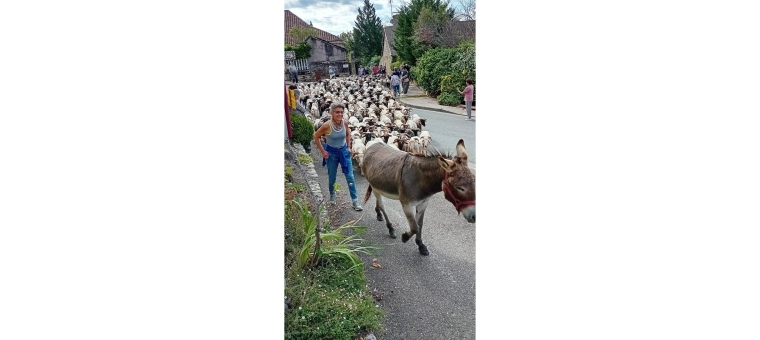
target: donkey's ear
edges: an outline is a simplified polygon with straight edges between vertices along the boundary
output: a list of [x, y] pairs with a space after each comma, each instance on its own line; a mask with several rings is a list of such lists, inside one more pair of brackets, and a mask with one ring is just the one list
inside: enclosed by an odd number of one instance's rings
[[464, 143], [463, 139], [460, 139], [456, 146], [457, 156], [458, 157], [464, 161], [466, 162], [467, 160], [467, 154]]
[[438, 161], [439, 163], [443, 168], [446, 172], [450, 172], [454, 171], [456, 164], [454, 161], [448, 160], [440, 156], [438, 156]]

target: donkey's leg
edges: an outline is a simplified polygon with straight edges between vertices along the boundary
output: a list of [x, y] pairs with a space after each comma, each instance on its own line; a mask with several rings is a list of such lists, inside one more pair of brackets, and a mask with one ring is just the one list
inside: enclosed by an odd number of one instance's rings
[[420, 254], [425, 255], [429, 255], [427, 248], [422, 242], [419, 233], [420, 229], [415, 218], [415, 207], [407, 204], [402, 204], [402, 208], [409, 224], [410, 230], [402, 234], [402, 241], [407, 242], [413, 235], [417, 235], [415, 241], [418, 246]]
[[385, 210], [382, 197], [377, 191], [373, 191], [376, 198], [376, 205], [375, 210], [377, 214], [377, 221], [383, 221], [383, 216], [385, 217], [386, 225], [389, 231], [389, 236], [392, 238], [396, 238], [395, 229], [393, 228]]
[[429, 251], [422, 241], [422, 236], [423, 220], [426, 208], [429, 201], [429, 198], [417, 205], [416, 210], [416, 221], [418, 225], [418, 230], [416, 234], [415, 242], [418, 246], [419, 250], [422, 255], [429, 255]]

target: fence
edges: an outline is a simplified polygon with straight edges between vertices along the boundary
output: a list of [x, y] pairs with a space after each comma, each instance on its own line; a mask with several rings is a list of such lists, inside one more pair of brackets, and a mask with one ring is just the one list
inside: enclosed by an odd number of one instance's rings
[[311, 63], [312, 71], [319, 71], [323, 75], [328, 75], [328, 70], [331, 65], [337, 74], [350, 74], [350, 63], [344, 60], [345, 61], [331, 61], [317, 62]]
[[289, 66], [291, 65], [295, 65], [299, 73], [304, 72], [311, 72], [310, 65], [307, 59], [298, 59], [296, 60], [286, 60], [286, 64]]

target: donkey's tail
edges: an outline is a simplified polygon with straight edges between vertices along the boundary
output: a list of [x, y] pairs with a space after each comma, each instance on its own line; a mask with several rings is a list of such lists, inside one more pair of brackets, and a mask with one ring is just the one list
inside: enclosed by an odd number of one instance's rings
[[363, 204], [367, 204], [366, 203], [370, 197], [370, 196], [372, 192], [372, 187], [370, 186], [368, 186], [368, 188], [364, 198]]

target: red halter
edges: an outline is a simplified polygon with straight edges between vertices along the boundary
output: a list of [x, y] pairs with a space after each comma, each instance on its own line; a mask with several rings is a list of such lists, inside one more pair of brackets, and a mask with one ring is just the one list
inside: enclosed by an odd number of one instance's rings
[[475, 205], [475, 200], [469, 201], [461, 201], [454, 196], [449, 185], [448, 179], [449, 175], [448, 171], [445, 171], [445, 177], [443, 183], [443, 189], [445, 198], [454, 204], [456, 209], [459, 214], [461, 214], [461, 209], [466, 206]]

